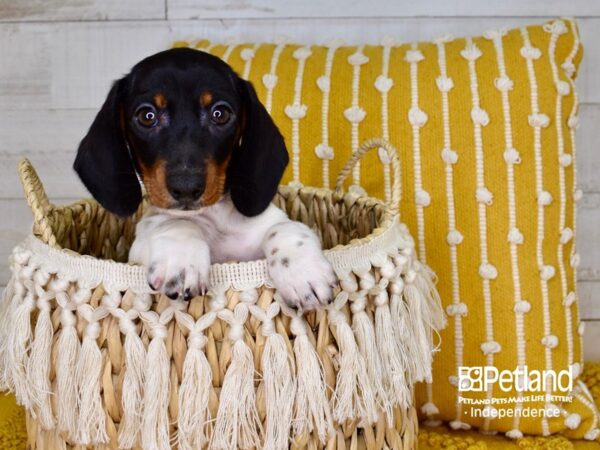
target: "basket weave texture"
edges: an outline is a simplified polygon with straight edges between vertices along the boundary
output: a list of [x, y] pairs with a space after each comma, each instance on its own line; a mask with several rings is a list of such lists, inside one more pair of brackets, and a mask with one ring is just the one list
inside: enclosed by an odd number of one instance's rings
[[12, 277], [3, 297], [0, 312], [0, 389], [11, 390], [27, 411], [28, 444], [31, 449], [91, 448], [198, 449], [279, 449], [412, 448], [416, 445], [417, 417], [411, 401], [414, 382], [430, 379], [434, 332], [445, 323], [430, 271], [416, 259], [413, 240], [399, 219], [397, 209], [375, 199], [342, 192], [343, 181], [360, 158], [371, 148], [385, 148], [390, 154], [395, 174], [392, 205], [399, 205], [400, 166], [394, 149], [386, 141], [372, 140], [363, 144], [339, 175], [336, 191], [282, 186], [273, 202], [295, 220], [302, 221], [318, 232], [341, 284], [334, 302], [326, 309], [300, 315], [283, 307], [269, 281], [265, 261], [212, 265], [210, 275], [211, 291], [188, 302], [168, 299], [149, 290], [144, 267], [124, 264], [141, 211], [129, 219], [119, 219], [102, 209], [94, 200], [83, 200], [67, 207], [52, 206], [35, 171], [26, 159], [18, 166], [28, 202], [34, 214], [34, 233], [14, 249], [11, 260]]

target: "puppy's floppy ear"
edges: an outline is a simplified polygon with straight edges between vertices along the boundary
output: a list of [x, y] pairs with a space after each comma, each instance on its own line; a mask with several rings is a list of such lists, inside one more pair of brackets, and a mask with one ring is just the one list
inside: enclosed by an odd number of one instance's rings
[[269, 205], [276, 193], [281, 178], [289, 160], [288, 154], [283, 137], [267, 111], [258, 99], [252, 84], [239, 78], [239, 84], [242, 96], [244, 121], [240, 146], [234, 149], [228, 169], [227, 178], [232, 200], [237, 210], [245, 216], [256, 216], [263, 212]]
[[95, 118], [87, 134], [80, 143], [73, 167], [89, 191], [104, 208], [120, 216], [128, 216], [134, 213], [141, 202], [142, 196], [141, 190], [120, 123], [120, 105], [126, 80], [122, 79], [114, 83], [101, 109]]

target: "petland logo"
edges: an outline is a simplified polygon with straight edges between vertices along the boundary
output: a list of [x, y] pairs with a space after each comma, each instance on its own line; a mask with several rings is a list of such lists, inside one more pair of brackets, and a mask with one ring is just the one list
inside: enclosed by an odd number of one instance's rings
[[533, 370], [529, 371], [527, 366], [523, 366], [512, 371], [508, 370], [499, 371], [495, 366], [459, 366], [458, 388], [459, 392], [486, 392], [492, 385], [497, 384], [501, 391], [506, 392], [544, 392], [548, 387], [554, 392], [561, 391], [567, 393], [573, 390], [574, 371], [573, 365], [567, 369], [557, 372], [553, 370]]

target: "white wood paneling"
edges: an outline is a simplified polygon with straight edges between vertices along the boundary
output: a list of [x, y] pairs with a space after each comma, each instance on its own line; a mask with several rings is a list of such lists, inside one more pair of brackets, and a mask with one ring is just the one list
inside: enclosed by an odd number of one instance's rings
[[583, 280], [578, 282], [578, 292], [580, 312], [581, 317], [587, 319], [596, 319], [600, 318], [600, 280], [588, 281]]
[[24, 110], [0, 111], [0, 183], [0, 198], [22, 199], [23, 194], [16, 170], [18, 161], [25, 156], [31, 160], [43, 181], [49, 195], [53, 198], [67, 197], [72, 198], [85, 195], [85, 190], [71, 168], [79, 141], [83, 138], [97, 111], [93, 109], [83, 110], [44, 110], [22, 109]]
[[111, 20], [138, 19], [164, 19], [166, 15], [166, 2], [161, 0], [48, 0], [0, 0], [0, 21], [48, 21], [73, 20], [77, 21], [92, 20], [100, 20], [104, 21]]
[[304, 0], [300, 1], [270, 0], [222, 0], [218, 2], [211, 0], [170, 0], [168, 4], [168, 17], [179, 19], [265, 18], [318, 17], [336, 18], [341, 17], [418, 17], [495, 16], [533, 16], [537, 15], [556, 16], [600, 16], [600, 3], [594, 0], [511, 0], [432, 0], [422, 1], [396, 0], [373, 0], [369, 1], [351, 0]]
[[[578, 275], [581, 280], [600, 280], [600, 192], [586, 193], [579, 205], [577, 226], [578, 240], [578, 250], [581, 256], [581, 262]], [[600, 307], [600, 294], [598, 300]], [[600, 318], [600, 314], [596, 317]]]
[[[91, 124], [98, 109], [20, 109], [18, 110], [0, 110], [0, 154], [26, 154], [44, 152], [69, 151], [73, 152], [81, 139]], [[0, 192], [4, 197], [7, 192], [4, 187], [0, 187]], [[7, 170], [3, 166], [0, 170]], [[7, 168], [12, 171], [13, 167]]]
[[584, 361], [600, 361], [600, 345], [597, 344], [600, 343], [600, 321], [587, 321], [584, 335], [583, 339], [584, 345]]
[[75, 148], [67, 150], [46, 151], [38, 152], [24, 152], [20, 154], [12, 154], [0, 153], [0, 165], [2, 165], [2, 173], [7, 176], [0, 178], [0, 189], [7, 192], [3, 195], [5, 199], [23, 199], [23, 191], [17, 173], [17, 164], [24, 157], [30, 159], [43, 182], [50, 198], [55, 198], [67, 196], [69, 198], [86, 195], [85, 189], [72, 169], [75, 153]]
[[[99, 106], [112, 81], [128, 71], [133, 64], [149, 54], [166, 48], [175, 39], [195, 37], [221, 41], [231, 39], [264, 41], [283, 35], [302, 42], [324, 42], [333, 37], [343, 36], [348, 43], [365, 42], [378, 43], [385, 36], [393, 36], [402, 41], [430, 39], [449, 32], [458, 36], [480, 33], [490, 28], [525, 25], [543, 19], [489, 17], [476, 20], [466, 18], [366, 19], [321, 19], [189, 21], [144, 21], [32, 23], [0, 23], [0, 61], [13, 61], [19, 64], [0, 64], [0, 108], [19, 109], [41, 108], [60, 109], [95, 108]], [[600, 51], [587, 51], [578, 82], [582, 102], [600, 104], [600, 79], [595, 69], [600, 66]], [[600, 18], [581, 19], [580, 26], [584, 42], [600, 44]]]
[[66, 20], [83, 21], [88, 20], [161, 19], [167, 17], [171, 19], [246, 19], [269, 18], [273, 19], [296, 18], [329, 18], [352, 17], [360, 18], [399, 17], [479, 17], [500, 16], [507, 17], [530, 16], [600, 16], [600, 4], [593, 0], [572, 0], [568, 2], [561, 0], [506, 0], [501, 2], [494, 0], [430, 0], [423, 2], [404, 0], [391, 1], [387, 0], [307, 0], [292, 2], [284, 0], [177, 0], [66, 0], [1, 0], [0, 5], [0, 21], [49, 21]]
[[[600, 103], [582, 105], [580, 116], [580, 126], [577, 131], [576, 140], [577, 138], [578, 173], [578, 186], [585, 192], [600, 192], [600, 154], [599, 150], [600, 142]], [[600, 246], [600, 241], [596, 241], [596, 245]], [[599, 75], [595, 76], [600, 79]], [[600, 208], [600, 205], [595, 206]]]
[[8, 258], [13, 247], [23, 239], [31, 229], [32, 215], [26, 204], [23, 200], [0, 200], [0, 211], [2, 215], [2, 221], [0, 221], [0, 285], [6, 285], [10, 275], [8, 263]]

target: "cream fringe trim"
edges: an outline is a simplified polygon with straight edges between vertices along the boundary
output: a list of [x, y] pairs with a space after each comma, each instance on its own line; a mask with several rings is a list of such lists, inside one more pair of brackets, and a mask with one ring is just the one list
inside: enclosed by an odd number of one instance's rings
[[[32, 266], [42, 266], [46, 272], [56, 274], [61, 279], [78, 282], [81, 287], [92, 288], [102, 285], [107, 292], [131, 290], [137, 294], [150, 294], [154, 292], [148, 287], [146, 269], [140, 266], [99, 259], [85, 255], [79, 255], [71, 251], [58, 249], [49, 246], [31, 234], [18, 248], [25, 249]], [[405, 225], [400, 223], [395, 219], [385, 230], [368, 241], [355, 245], [341, 246], [324, 252], [336, 271], [348, 273], [355, 267], [369, 267], [369, 261], [374, 255], [393, 254], [400, 248], [413, 243]], [[239, 291], [266, 286], [271, 287], [266, 260], [255, 260], [257, 261], [222, 264], [212, 264], [210, 272], [210, 285], [215, 292], [231, 288]]]
[[[56, 428], [71, 441], [84, 445], [107, 444], [115, 432], [109, 431], [102, 390], [107, 351], [101, 331], [104, 320], [117, 320], [121, 334], [124, 367], [121, 398], [121, 420], [118, 431], [118, 448], [142, 447], [168, 450], [175, 444], [183, 450], [210, 447], [216, 449], [246, 448], [287, 449], [291, 441], [302, 442], [310, 433], [326, 444], [340, 425], [353, 422], [366, 427], [385, 419], [390, 426], [397, 420], [392, 411], [410, 408], [413, 382], [430, 379], [434, 333], [446, 321], [429, 271], [414, 259], [414, 244], [405, 227], [395, 222], [384, 231], [361, 243], [326, 251], [341, 282], [341, 291], [326, 312], [334, 339], [331, 347], [336, 379], [327, 378], [304, 317], [282, 308], [267, 289], [259, 302], [257, 287], [270, 286], [264, 261], [217, 265], [211, 267], [212, 292], [208, 310], [196, 320], [187, 311], [188, 303], [171, 300], [160, 313], [152, 310], [152, 298], [141, 267], [100, 260], [52, 248], [31, 236], [14, 250], [11, 262], [13, 276], [1, 299], [0, 320], [7, 325], [0, 330], [0, 388], [12, 390], [44, 430]], [[227, 326], [231, 358], [222, 381], [216, 418], [211, 415], [212, 372], [205, 348], [208, 329], [220, 321]], [[170, 330], [175, 324], [188, 338], [178, 395], [171, 399], [172, 368], [168, 350]], [[246, 327], [249, 320], [259, 325], [256, 329], [264, 338], [261, 356], [258, 360], [247, 343]], [[227, 289], [241, 291], [234, 309], [228, 309]], [[291, 318], [285, 331], [274, 325], [283, 313]], [[265, 410], [259, 415], [256, 394], [264, 396]], [[177, 419], [174, 423], [169, 408], [177, 406]], [[289, 331], [294, 336], [291, 347], [287, 345]], [[99, 305], [96, 293], [103, 293]]]

